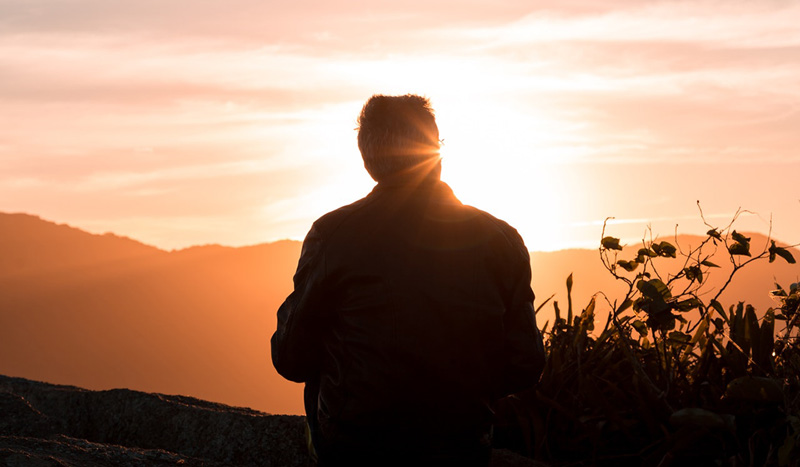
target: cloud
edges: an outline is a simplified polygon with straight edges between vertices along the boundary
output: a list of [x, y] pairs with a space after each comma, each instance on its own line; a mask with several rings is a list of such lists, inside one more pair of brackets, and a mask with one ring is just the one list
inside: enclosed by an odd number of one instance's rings
[[[507, 169], [521, 186], [544, 164], [568, 166], [593, 199], [571, 209], [581, 216], [568, 222], [600, 218], [614, 205], [649, 203], [629, 210], [625, 217], [642, 218], [653, 208], [674, 216], [687, 215], [658, 200], [669, 194], [670, 203], [694, 203], [675, 194], [675, 180], [697, 188], [703, 196], [752, 197], [761, 207], [768, 198], [737, 178], [742, 168], [764, 163], [757, 173], [763, 179], [800, 161], [799, 108], [800, 5], [793, 2], [637, 1], [585, 2], [448, 0], [444, 2], [302, 1], [227, 1], [6, 0], [0, 4], [0, 106], [0, 209], [26, 210], [62, 221], [86, 222], [113, 230], [112, 218], [125, 230], [148, 218], [147, 235], [165, 242], [170, 228], [178, 236], [187, 234], [173, 218], [199, 227], [205, 212], [210, 222], [259, 223], [266, 236], [300, 236], [316, 215], [350, 201], [371, 184], [362, 172], [353, 130], [360, 105], [371, 93], [418, 92], [432, 97], [453, 163], [484, 164], [481, 176]], [[225, 242], [239, 244], [254, 237], [228, 233]], [[575, 195], [554, 184], [552, 199]], [[734, 180], [747, 188], [731, 189], [720, 180]]]
[[690, 42], [742, 47], [759, 47], [800, 45], [800, 32], [796, 27], [796, 20], [800, 12], [800, 4], [781, 2], [640, 2], [635, 6], [582, 15], [567, 15], [557, 11], [536, 11], [512, 23], [500, 27], [478, 28], [463, 32], [466, 37], [482, 41], [488, 49], [510, 45], [519, 46], [557, 41], [628, 42], [644, 42], [663, 41]]

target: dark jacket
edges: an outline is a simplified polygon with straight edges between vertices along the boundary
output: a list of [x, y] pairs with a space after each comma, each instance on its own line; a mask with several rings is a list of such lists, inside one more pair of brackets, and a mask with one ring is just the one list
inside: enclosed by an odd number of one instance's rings
[[494, 400], [535, 384], [544, 364], [543, 340], [535, 324], [529, 255], [518, 233], [509, 225], [484, 212], [459, 202], [445, 183], [429, 179], [419, 184], [380, 182], [367, 197], [319, 218], [313, 225], [304, 242], [294, 282], [294, 291], [279, 308], [277, 329], [272, 338], [272, 360], [278, 372], [291, 381], [312, 383], [318, 390], [318, 420], [323, 438], [337, 446], [365, 447], [415, 446], [431, 452], [488, 439]]

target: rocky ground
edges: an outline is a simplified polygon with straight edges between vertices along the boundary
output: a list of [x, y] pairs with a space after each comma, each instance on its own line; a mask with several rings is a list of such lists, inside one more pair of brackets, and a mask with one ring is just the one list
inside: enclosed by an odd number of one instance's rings
[[[219, 466], [302, 467], [315, 465], [307, 453], [304, 418], [299, 416], [271, 415], [249, 409], [233, 407], [188, 397], [146, 393], [122, 389], [103, 391], [91, 391], [69, 386], [54, 385], [0, 375], [0, 466], [60, 467], [195, 466], [215, 467]], [[491, 467], [535, 466], [539, 464], [504, 450], [495, 450]]]

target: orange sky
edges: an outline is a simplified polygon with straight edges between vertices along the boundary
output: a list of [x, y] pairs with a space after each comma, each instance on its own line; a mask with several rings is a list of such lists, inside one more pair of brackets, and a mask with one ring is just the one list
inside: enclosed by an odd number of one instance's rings
[[710, 221], [723, 226], [739, 206], [757, 213], [742, 216], [739, 229], [766, 232], [772, 213], [776, 238], [793, 243], [800, 241], [800, 197], [796, 182], [800, 161], [800, 2], [771, 0], [714, 2], [466, 1], [427, 2], [319, 1], [4, 0], [0, 12], [0, 211], [31, 213], [96, 232], [112, 231], [167, 249], [206, 243], [242, 245], [303, 236], [316, 216], [366, 195], [373, 183], [362, 168], [354, 128], [360, 106], [372, 93], [421, 93], [432, 99], [444, 141], [444, 177], [462, 200], [491, 212], [517, 226], [531, 250], [597, 246], [603, 218], [617, 217], [609, 232], [633, 243], [650, 223], [658, 234], [704, 232], [695, 203], [699, 199]]

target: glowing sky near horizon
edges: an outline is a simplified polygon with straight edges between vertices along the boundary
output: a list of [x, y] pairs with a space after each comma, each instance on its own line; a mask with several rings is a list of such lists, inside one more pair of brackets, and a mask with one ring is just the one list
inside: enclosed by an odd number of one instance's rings
[[741, 216], [739, 230], [767, 232], [772, 214], [774, 236], [786, 242], [800, 243], [800, 151], [800, 1], [746, 1], [463, 1], [427, 2], [201, 0], [0, 0], [0, 212], [25, 212], [99, 233], [109, 231], [167, 249], [210, 243], [239, 246], [287, 238], [302, 238], [315, 217], [364, 196], [374, 184], [362, 168], [354, 130], [361, 105], [372, 94], [420, 93], [431, 98], [444, 142], [444, 177], [462, 201], [487, 210], [517, 226], [532, 251], [597, 246], [604, 217], [616, 217], [608, 232], [634, 243], [649, 223], [659, 235], [705, 232], [695, 201], [700, 200], [708, 221], [723, 226], [740, 206], [754, 213]]

